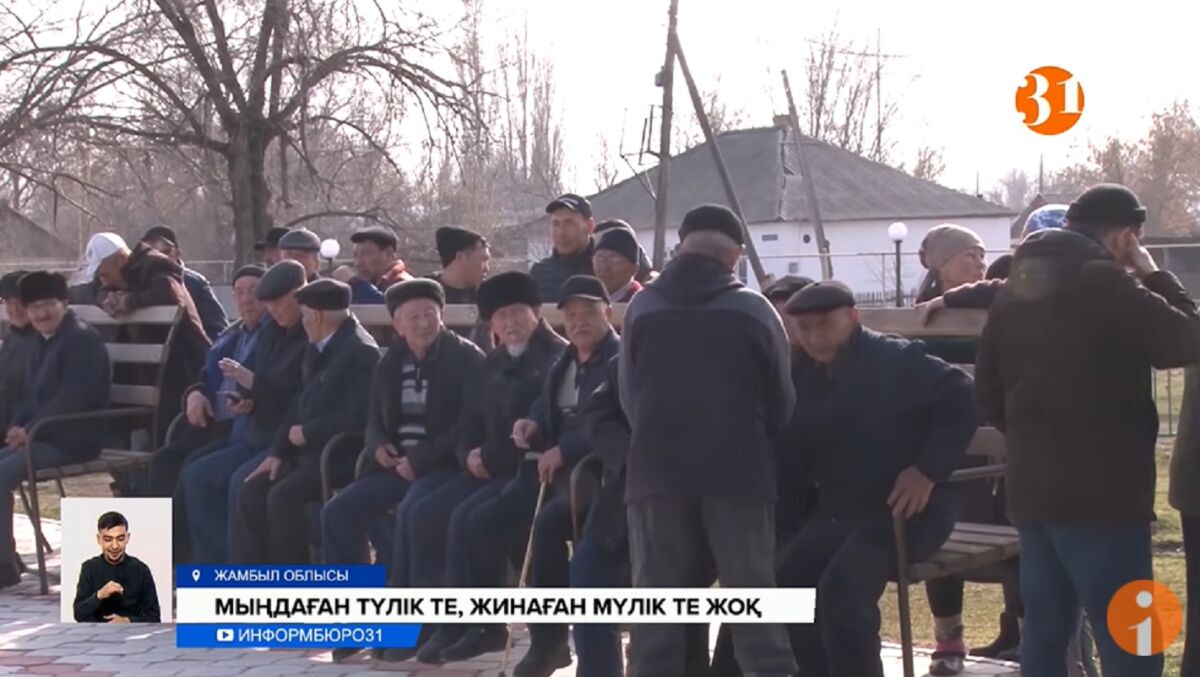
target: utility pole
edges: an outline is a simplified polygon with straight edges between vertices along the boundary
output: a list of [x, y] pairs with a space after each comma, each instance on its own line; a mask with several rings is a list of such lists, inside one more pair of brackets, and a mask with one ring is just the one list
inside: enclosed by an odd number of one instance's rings
[[665, 234], [669, 191], [670, 143], [672, 124], [673, 75], [675, 58], [678, 0], [670, 0], [666, 52], [663, 69], [659, 72], [658, 83], [663, 89], [662, 116], [658, 160], [659, 160], [655, 201], [655, 222], [652, 264], [655, 269], [662, 270], [665, 258]]
[[832, 262], [820, 212], [812, 175], [808, 165], [800, 130], [798, 115], [786, 69], [782, 73], [789, 114], [792, 137], [795, 145], [801, 180], [806, 192], [806, 200], [809, 210], [809, 216], [815, 231], [822, 272], [822, 279], [828, 280], [833, 278]]
[[876, 98], [877, 118], [875, 147], [876, 151], [874, 159], [878, 162], [882, 161], [882, 109], [881, 86], [881, 29], [877, 28], [876, 65], [875, 83], [876, 85]]

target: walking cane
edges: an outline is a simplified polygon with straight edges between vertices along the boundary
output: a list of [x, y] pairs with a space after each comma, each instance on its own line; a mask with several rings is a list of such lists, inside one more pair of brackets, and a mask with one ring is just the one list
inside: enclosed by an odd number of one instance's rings
[[[517, 589], [524, 588], [530, 566], [534, 532], [536, 521], [542, 507], [548, 482], [541, 481], [537, 500], [531, 523], [531, 528]], [[514, 632], [509, 631], [503, 656], [499, 677], [507, 677], [507, 670], [513, 643]]]

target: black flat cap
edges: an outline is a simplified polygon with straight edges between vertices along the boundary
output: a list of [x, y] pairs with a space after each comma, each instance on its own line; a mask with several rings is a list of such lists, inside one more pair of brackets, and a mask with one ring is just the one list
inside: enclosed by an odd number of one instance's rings
[[487, 321], [495, 311], [511, 305], [522, 304], [538, 309], [541, 305], [541, 299], [535, 282], [527, 273], [519, 271], [509, 271], [486, 278], [478, 289], [477, 303], [480, 317]]
[[19, 290], [19, 283], [22, 277], [28, 274], [28, 271], [18, 270], [6, 274], [0, 278], [0, 301], [8, 299], [15, 299], [19, 300], [20, 295]]
[[258, 242], [254, 245], [255, 251], [261, 251], [269, 247], [273, 248], [277, 248], [280, 240], [290, 230], [284, 227], [271, 227], [268, 231], [263, 241]]
[[549, 214], [559, 209], [564, 208], [578, 213], [586, 218], [592, 218], [592, 208], [589, 201], [585, 198], [576, 194], [567, 193], [560, 196], [548, 204], [545, 211]]
[[285, 260], [277, 263], [267, 270], [256, 290], [256, 297], [263, 301], [274, 301], [304, 286], [306, 282], [306, 271], [302, 264], [291, 260]]
[[1140, 226], [1146, 219], [1147, 211], [1133, 191], [1123, 185], [1115, 184], [1100, 184], [1090, 188], [1069, 205], [1067, 216], [1069, 226], [1081, 227], [1096, 226]]
[[790, 299], [797, 292], [806, 287], [814, 283], [813, 279], [804, 276], [790, 275], [786, 275], [771, 284], [763, 290], [763, 295], [773, 302]]
[[398, 246], [398, 239], [395, 233], [390, 229], [379, 225], [375, 225], [359, 230], [352, 234], [350, 239], [352, 243], [370, 242], [381, 248], [389, 248], [396, 249]]
[[573, 299], [580, 299], [592, 301], [601, 301], [607, 304], [611, 304], [611, 299], [603, 283], [597, 277], [585, 275], [574, 275], [567, 279], [562, 288], [558, 308], [563, 308], [567, 302]]
[[449, 265], [460, 251], [464, 251], [473, 248], [478, 243], [484, 241], [484, 237], [478, 233], [467, 229], [450, 226], [444, 226], [438, 228], [435, 232], [436, 249], [444, 266]]
[[632, 233], [634, 232], [633, 227], [623, 219], [614, 218], [604, 220], [598, 223], [597, 224], [594, 230], [594, 234], [596, 235], [615, 228], [622, 228]]
[[595, 251], [606, 250], [614, 251], [633, 263], [638, 264], [640, 260], [640, 246], [632, 231], [619, 227], [613, 227], [603, 233], [596, 241]]
[[351, 290], [348, 285], [337, 280], [329, 278], [320, 278], [299, 289], [295, 294], [296, 299], [300, 304], [313, 310], [322, 311], [336, 311], [349, 309], [351, 299]]
[[812, 283], [794, 294], [788, 301], [785, 307], [785, 312], [790, 315], [816, 314], [830, 312], [839, 308], [854, 307], [856, 303], [853, 293], [846, 285], [836, 281], [829, 280]]
[[739, 245], [745, 245], [742, 223], [733, 211], [723, 205], [707, 204], [693, 208], [684, 217], [678, 233], [681, 241], [693, 232], [708, 231], [715, 231], [727, 236]]
[[20, 278], [18, 285], [20, 299], [23, 304], [28, 305], [42, 300], [53, 299], [67, 302], [69, 297], [67, 278], [60, 274], [42, 271], [35, 271], [27, 274]]
[[445, 307], [445, 296], [443, 288], [437, 281], [425, 278], [417, 278], [393, 284], [385, 292], [385, 302], [389, 315], [394, 315], [397, 309], [406, 302], [415, 299], [427, 299], [435, 302], [441, 307]]
[[320, 239], [314, 232], [302, 228], [289, 231], [281, 237], [277, 245], [279, 249], [288, 250], [320, 252]]
[[251, 264], [240, 267], [233, 275], [230, 283], [236, 284], [238, 280], [244, 277], [251, 277], [262, 278], [266, 272], [266, 268], [259, 264]]
[[175, 232], [171, 227], [164, 225], [157, 225], [147, 230], [141, 239], [144, 242], [151, 242], [155, 240], [160, 240], [173, 247], [177, 246], [178, 240]]

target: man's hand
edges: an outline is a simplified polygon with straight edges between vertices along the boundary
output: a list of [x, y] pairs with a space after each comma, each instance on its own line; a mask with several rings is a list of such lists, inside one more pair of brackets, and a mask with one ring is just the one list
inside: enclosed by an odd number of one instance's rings
[[377, 447], [374, 456], [377, 463], [384, 468], [389, 469], [394, 469], [399, 462], [398, 453], [395, 447], [390, 444], [385, 444]]
[[512, 437], [514, 443], [517, 448], [526, 450], [530, 449], [532, 440], [538, 433], [538, 425], [535, 421], [527, 419], [520, 419], [514, 422]]
[[337, 280], [347, 284], [356, 276], [356, 272], [354, 268], [347, 265], [343, 265], [334, 270], [332, 274], [332, 277]]
[[111, 623], [119, 623], [126, 624], [131, 623], [130, 619], [126, 617], [115, 614], [105, 616], [106, 622]]
[[937, 312], [945, 308], [945, 299], [940, 296], [932, 300], [917, 305], [916, 308], [918, 312], [919, 318], [922, 325], [928, 325], [933, 315]]
[[199, 390], [195, 390], [186, 397], [186, 417], [189, 424], [197, 428], [206, 428], [208, 421], [214, 417], [212, 405], [206, 396]]
[[1128, 231], [1126, 237], [1128, 238], [1125, 263], [1140, 278], [1144, 278], [1158, 270], [1157, 265], [1149, 252], [1139, 241], [1132, 231]]
[[126, 294], [125, 292], [115, 291], [111, 291], [105, 298], [103, 302], [103, 308], [106, 312], [115, 317], [124, 314], [128, 312]]
[[394, 470], [403, 478], [411, 482], [416, 481], [416, 475], [407, 457], [403, 457], [398, 460]]
[[911, 466], [901, 471], [897, 478], [893, 491], [889, 497], [887, 503], [891, 507], [894, 516], [902, 516], [907, 519], [924, 511], [928, 503], [935, 484], [915, 466]]
[[123, 586], [114, 581], [110, 580], [96, 593], [97, 599], [103, 600], [114, 595], [123, 594]]
[[267, 475], [270, 481], [275, 481], [282, 466], [282, 460], [275, 457], [267, 456], [255, 470], [246, 477], [245, 482], [249, 482], [262, 475]]
[[231, 402], [230, 405], [230, 411], [237, 415], [245, 416], [251, 414], [253, 411], [254, 405], [253, 400], [247, 399], [242, 399], [235, 403]]
[[253, 388], [254, 380], [254, 373], [233, 359], [225, 358], [219, 362], [218, 366], [223, 376], [234, 379], [241, 387], [248, 389]]
[[302, 426], [298, 425], [294, 425], [289, 429], [288, 438], [291, 443], [297, 447], [302, 447], [307, 443], [304, 435]]
[[555, 446], [542, 454], [538, 461], [538, 470], [540, 482], [544, 483], [552, 481], [557, 470], [563, 467], [564, 463], [560, 446]]
[[471, 475], [480, 479], [490, 479], [491, 477], [484, 464], [482, 458], [482, 449], [478, 447], [469, 452], [467, 459], [467, 468]]
[[5, 441], [7, 446], [11, 448], [18, 448], [25, 447], [28, 442], [28, 438], [27, 433], [23, 427], [14, 426], [7, 432]]

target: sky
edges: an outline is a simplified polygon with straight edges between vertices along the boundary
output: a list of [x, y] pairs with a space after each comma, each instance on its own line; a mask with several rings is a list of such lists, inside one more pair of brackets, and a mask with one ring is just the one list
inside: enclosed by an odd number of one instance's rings
[[[846, 43], [873, 49], [879, 31], [882, 53], [901, 55], [884, 62], [884, 99], [898, 99], [900, 116], [892, 133], [899, 154], [910, 166], [922, 144], [942, 149], [946, 168], [941, 184], [974, 193], [977, 173], [984, 193], [1014, 167], [1036, 176], [1041, 155], [1048, 171], [1085, 157], [1088, 144], [1115, 135], [1132, 140], [1146, 133], [1152, 113], [1179, 99], [1200, 105], [1200, 79], [1190, 76], [1198, 61], [1193, 32], [1200, 19], [1200, 3], [1145, 0], [1110, 10], [1098, 3], [1021, 0], [999, 2], [852, 0], [817, 2], [680, 0], [678, 35], [701, 89], [719, 80], [724, 100], [743, 103], [751, 126], [770, 125], [774, 114], [787, 111], [779, 70], [787, 69], [798, 101], [809, 45], [835, 25]], [[556, 0], [491, 0], [484, 6], [499, 26], [517, 26], [527, 19], [534, 48], [553, 60], [566, 142], [567, 180], [585, 192], [592, 191], [597, 139], [605, 135], [615, 147], [625, 129], [624, 149], [633, 151], [649, 106], [662, 100], [653, 78], [663, 62], [668, 0]], [[1085, 107], [1078, 125], [1058, 137], [1044, 137], [1027, 129], [1014, 109], [1014, 93], [1030, 69], [1052, 64], [1074, 72], [1085, 92]], [[676, 76], [676, 115], [692, 115], [681, 77]]]

